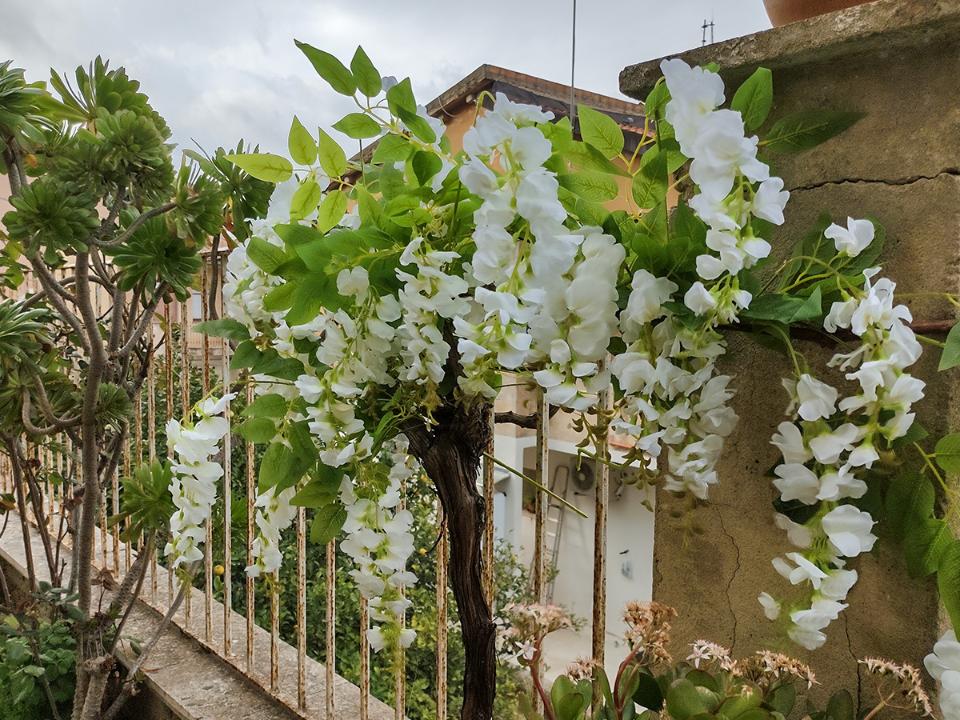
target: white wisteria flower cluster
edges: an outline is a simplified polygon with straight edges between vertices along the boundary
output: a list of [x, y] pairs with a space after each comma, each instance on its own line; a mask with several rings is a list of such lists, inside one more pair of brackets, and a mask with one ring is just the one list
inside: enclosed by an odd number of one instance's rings
[[947, 630], [935, 644], [932, 653], [927, 655], [924, 660], [924, 664], [927, 670], [940, 684], [938, 699], [941, 712], [944, 720], [958, 720], [960, 716], [960, 643], [957, 639], [955, 632], [952, 628]]
[[173, 501], [177, 509], [171, 517], [169, 524], [171, 536], [163, 551], [173, 570], [203, 559], [201, 547], [206, 537], [205, 523], [210, 519], [212, 509], [217, 497], [218, 481], [223, 477], [223, 466], [210, 459], [219, 452], [219, 443], [228, 431], [229, 425], [223, 414], [234, 395], [229, 393], [218, 399], [206, 398], [193, 408], [194, 422], [181, 424], [176, 418], [166, 423], [166, 437], [171, 460], [172, 478], [169, 488]]
[[[826, 331], [848, 330], [861, 341], [853, 352], [835, 354], [828, 364], [845, 372], [845, 378], [858, 384], [859, 392], [842, 398], [838, 389], [804, 371], [796, 379], [783, 381], [792, 399], [788, 411], [795, 417], [781, 423], [771, 441], [782, 453], [783, 462], [776, 467], [774, 484], [784, 502], [811, 506], [813, 515], [801, 525], [778, 513], [776, 524], [787, 532], [789, 541], [798, 549], [774, 560], [775, 569], [793, 585], [802, 585], [808, 591], [803, 600], [788, 607], [788, 635], [801, 646], [815, 650], [827, 640], [824, 630], [847, 606], [843, 601], [857, 580], [857, 571], [846, 568], [847, 561], [871, 550], [876, 542], [874, 517], [851, 502], [866, 495], [868, 473], [880, 459], [880, 452], [907, 433], [914, 420], [912, 405], [924, 396], [924, 383], [905, 370], [920, 358], [921, 347], [908, 324], [912, 317], [906, 306], [894, 304], [894, 282], [877, 276], [879, 268], [866, 269], [862, 292], [854, 287], [833, 304], [823, 323]], [[850, 219], [846, 229], [833, 224], [825, 232], [840, 253], [855, 257], [873, 241], [873, 225], [868, 221]], [[759, 598], [769, 619], [779, 618], [783, 603], [763, 592]]]
[[749, 306], [753, 296], [739, 285], [738, 274], [769, 255], [770, 243], [754, 235], [750, 219], [755, 216], [776, 224], [784, 222], [783, 209], [789, 197], [780, 178], [770, 177], [769, 168], [757, 158], [757, 137], [746, 137], [741, 113], [718, 108], [724, 101], [724, 83], [717, 74], [673, 58], [660, 65], [671, 97], [664, 111], [684, 155], [691, 159], [690, 176], [697, 190], [689, 205], [708, 228], [706, 238], [708, 252], [696, 257], [698, 278], [683, 295], [683, 305], [697, 318], [695, 323], [687, 322], [668, 307], [680, 287], [675, 282], [642, 269], [635, 272], [627, 305], [618, 321], [627, 349], [612, 360], [611, 368], [624, 394], [613, 429], [636, 438], [635, 449], [658, 461], [665, 477], [665, 488], [706, 499], [710, 486], [717, 482], [716, 465], [726, 437], [734, 430], [738, 417], [727, 403], [733, 395], [730, 376], [716, 373], [716, 360], [726, 352], [726, 342], [717, 330], [719, 324], [736, 322], [739, 312]]
[[297, 486], [292, 486], [279, 492], [275, 486], [259, 494], [255, 501], [256, 512], [255, 516], [256, 534], [249, 549], [254, 562], [244, 569], [248, 577], [256, 577], [273, 574], [278, 571], [282, 564], [283, 556], [280, 547], [281, 533], [292, 524], [297, 512], [291, 501], [297, 491]]
[[537, 123], [549, 122], [554, 116], [534, 106], [517, 104], [498, 93], [493, 109], [479, 118], [463, 139], [468, 158], [460, 168], [460, 182], [484, 201], [474, 215], [476, 225], [473, 236], [476, 247], [472, 262], [474, 308], [469, 317], [454, 320], [464, 374], [458, 381], [463, 392], [491, 399], [498, 394], [490, 379], [501, 368], [514, 370], [533, 363], [540, 367], [533, 376], [552, 404], [583, 411], [595, 403], [596, 393], [610, 381], [601, 364], [616, 324], [617, 278], [626, 253], [613, 237], [594, 227], [567, 228], [568, 213], [559, 200], [559, 183], [555, 173], [544, 166], [554, 150]]
[[345, 478], [341, 486], [340, 496], [348, 512], [343, 529], [346, 536], [340, 543], [340, 549], [355, 561], [356, 568], [350, 572], [362, 596], [368, 600], [372, 625], [366, 635], [374, 651], [405, 649], [417, 638], [415, 630], [403, 627], [405, 614], [412, 604], [405, 596], [404, 590], [417, 582], [417, 576], [407, 569], [407, 562], [415, 547], [411, 528], [414, 516], [402, 506], [404, 487], [420, 473], [419, 463], [408, 453], [405, 437], [399, 435], [383, 452], [384, 459], [389, 465], [388, 485], [377, 498], [358, 497], [351, 479]]

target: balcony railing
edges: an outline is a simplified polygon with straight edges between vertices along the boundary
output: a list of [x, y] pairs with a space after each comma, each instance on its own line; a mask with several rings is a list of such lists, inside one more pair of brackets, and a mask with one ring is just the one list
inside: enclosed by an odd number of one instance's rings
[[[360, 623], [350, 641], [359, 645], [360, 665], [358, 688], [337, 676], [337, 601], [334, 582], [325, 581], [322, 617], [308, 615], [308, 586], [315, 581], [307, 575], [308, 510], [299, 507], [294, 525], [295, 555], [284, 560], [295, 567], [296, 583], [290, 589], [273, 579], [243, 578], [241, 598], [233, 593], [243, 566], [253, 564], [252, 544], [255, 536], [256, 452], [254, 444], [228, 432], [222, 458], [224, 476], [213, 517], [223, 519], [217, 534], [212, 520], [207, 522], [202, 572], [172, 621], [304, 718], [345, 718], [338, 707], [358, 708], [359, 719], [405, 717], [406, 671], [397, 672], [392, 709], [371, 696], [371, 650], [367, 638], [369, 616], [365, 600], [360, 599]], [[188, 301], [160, 309], [147, 334], [153, 351], [143, 392], [136, 396], [121, 468], [102, 491], [96, 563], [118, 576], [129, 569], [139, 549], [121, 541], [121, 527], [107, 518], [120, 512], [121, 475], [165, 452], [162, 427], [158, 427], [158, 418], [188, 417], [193, 403], [230, 375], [230, 342], [197, 334], [192, 328], [193, 311]], [[81, 484], [78, 448], [64, 435], [43, 446], [28, 445], [28, 452], [41, 468], [44, 519], [29, 513], [31, 522], [46, 522], [58, 538], [63, 533], [70, 544], [65, 510]], [[606, 628], [606, 545], [610, 473], [608, 464], [597, 463], [591, 631], [593, 660], [603, 665]], [[435, 678], [437, 719], [447, 719], [449, 699], [447, 657], [448, 623], [448, 533], [438, 504], [435, 554], [437, 631]], [[535, 492], [532, 589], [534, 598], [545, 599], [548, 577], [545, 558], [548, 494]], [[151, 560], [141, 599], [164, 614], [176, 596], [175, 577], [163, 567], [163, 560], [157, 553]], [[541, 396], [536, 412], [536, 479], [543, 486], [550, 476], [549, 409]], [[484, 586], [487, 602], [494, 604], [494, 513], [487, 512], [484, 536]], [[211, 283], [216, 309], [221, 307], [222, 278], [216, 278], [206, 262], [200, 274], [201, 320], [210, 318]], [[488, 509], [493, 507], [494, 487], [493, 439], [479, 479]], [[281, 593], [294, 593], [294, 631], [289, 645], [280, 639], [280, 608], [292, 600]], [[237, 488], [245, 504], [246, 527], [240, 538], [234, 536], [232, 502]], [[308, 662], [308, 628], [323, 627], [323, 652], [317, 663]], [[0, 487], [4, 492], [17, 493], [7, 457], [0, 455]], [[335, 578], [338, 548], [334, 540], [325, 546], [325, 579]], [[267, 627], [257, 626], [257, 608], [264, 601], [270, 606]], [[102, 290], [96, 299], [98, 317], [109, 311], [109, 296]], [[232, 454], [242, 442], [243, 468], [236, 467]], [[253, 400], [253, 385], [247, 382], [245, 399], [233, 401], [246, 404]], [[20, 292], [32, 293], [38, 289], [28, 276]], [[323, 678], [309, 677], [310, 668], [323, 673]], [[234, 559], [238, 545], [246, 551]], [[199, 374], [199, 388], [191, 387]], [[605, 449], [595, 448], [600, 458]]]

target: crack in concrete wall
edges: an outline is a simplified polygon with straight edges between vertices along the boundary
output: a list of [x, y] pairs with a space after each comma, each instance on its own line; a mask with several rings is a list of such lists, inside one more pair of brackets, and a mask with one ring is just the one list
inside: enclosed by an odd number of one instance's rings
[[882, 178], [862, 178], [858, 177], [835, 180], [829, 180], [797, 186], [789, 189], [790, 193], [808, 191], [830, 186], [837, 186], [849, 184], [880, 184], [890, 186], [906, 186], [925, 181], [933, 181], [947, 176], [960, 177], [960, 168], [950, 167], [932, 175], [914, 175], [901, 178], [890, 179]]
[[719, 526], [722, 532], [729, 540], [736, 552], [736, 566], [731, 574], [725, 589], [728, 607], [732, 618], [732, 625], [730, 651], [733, 652], [736, 646], [738, 626], [738, 619], [733, 600], [731, 589], [741, 568], [741, 552], [739, 544], [734, 537], [727, 529], [724, 522], [721, 508], [719, 504], [715, 504], [714, 507], [718, 518]]

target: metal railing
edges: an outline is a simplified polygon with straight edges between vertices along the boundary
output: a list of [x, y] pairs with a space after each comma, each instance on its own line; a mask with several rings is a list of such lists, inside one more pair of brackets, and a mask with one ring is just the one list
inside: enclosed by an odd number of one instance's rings
[[[225, 474], [215, 513], [224, 519], [220, 541], [216, 548], [213, 523], [208, 520], [202, 575], [173, 619], [176, 624], [304, 718], [337, 719], [338, 694], [345, 685], [336, 676], [337, 640], [335, 629], [337, 608], [335, 581], [338, 546], [332, 541], [325, 546], [325, 607], [320, 618], [308, 614], [307, 534], [309, 511], [299, 508], [292, 531], [295, 536], [295, 557], [284, 558], [296, 567], [293, 643], [296, 655], [295, 691], [280, 679], [289, 677], [279, 623], [281, 583], [260, 580], [269, 595], [269, 626], [262, 629], [256, 625], [257, 579], [245, 577], [242, 607], [235, 608], [233, 546], [236, 541], [244, 543], [246, 564], [252, 564], [256, 487], [254, 444], [227, 432], [222, 460]], [[185, 418], [199, 396], [191, 391], [191, 372], [199, 371], [203, 394], [214, 386], [214, 376], [229, 377], [230, 344], [192, 331], [192, 308], [188, 302], [160, 307], [147, 335], [154, 349], [143, 392], [137, 395], [121, 466], [126, 476], [139, 464], [157, 459], [157, 401], [162, 401], [167, 421], [179, 413]], [[64, 522], [63, 514], [75, 487], [81, 486], [79, 451], [65, 435], [46, 446], [28, 446], [28, 452], [43, 467], [45, 520], [53, 528]], [[606, 545], [610, 467], [601, 461], [597, 466], [592, 628], [592, 660], [603, 665], [606, 625]], [[445, 720], [449, 709], [448, 664], [448, 530], [438, 505], [436, 556], [436, 718]], [[107, 522], [107, 514], [119, 514], [121, 488], [118, 471], [102, 491], [97, 563], [116, 574], [129, 569], [138, 549], [121, 541], [121, 527]], [[356, 638], [360, 654], [359, 719], [368, 720], [373, 716], [371, 692], [371, 660], [367, 632], [370, 614], [362, 598]], [[532, 578], [534, 597], [546, 602], [545, 538], [547, 495], [539, 490], [535, 496], [534, 560]], [[165, 571], [162, 558], [154, 554], [141, 599], [163, 612], [175, 598], [174, 575]], [[550, 407], [538, 392], [536, 450], [536, 480], [545, 487], [551, 474], [549, 445]], [[486, 513], [484, 540], [484, 587], [487, 603], [494, 604], [494, 523], [492, 511]], [[201, 272], [201, 320], [210, 318], [211, 282], [221, 308], [222, 277], [214, 277], [208, 257]], [[494, 507], [494, 435], [493, 431], [481, 472], [482, 492], [488, 508]], [[308, 663], [307, 628], [318, 623], [323, 625], [324, 650], [320, 666]], [[235, 539], [231, 505], [235, 483], [245, 494], [246, 533]], [[394, 690], [393, 716], [398, 720], [405, 717], [406, 672], [399, 672]], [[14, 494], [13, 476], [7, 456], [0, 456], [0, 489]], [[243, 442], [245, 460], [241, 478], [231, 456], [236, 442]], [[109, 296], [101, 292], [97, 297], [97, 316], [109, 310]], [[263, 645], [256, 637], [268, 632], [268, 663], [263, 663]], [[20, 292], [34, 293], [39, 288], [29, 276]], [[247, 384], [245, 402], [253, 401], [253, 387]], [[322, 685], [322, 700], [309, 690]], [[496, 426], [495, 413], [490, 412], [491, 431]], [[245, 628], [245, 638], [234, 635], [239, 627]], [[214, 565], [214, 556], [222, 554], [222, 565]], [[603, 457], [607, 448], [597, 447], [597, 457]], [[384, 717], [380, 704], [374, 716]], [[202, 592], [200, 602], [190, 596]], [[231, 422], [231, 408], [224, 415]]]

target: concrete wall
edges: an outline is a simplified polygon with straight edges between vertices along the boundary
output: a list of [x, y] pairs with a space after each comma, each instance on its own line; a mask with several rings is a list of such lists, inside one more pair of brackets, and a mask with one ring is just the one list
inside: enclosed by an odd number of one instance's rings
[[[859, 110], [868, 115], [850, 131], [810, 152], [778, 161], [774, 168], [792, 192], [785, 227], [772, 239], [776, 253], [786, 253], [825, 210], [836, 218], [874, 216], [886, 227], [889, 241], [881, 262], [902, 293], [957, 291], [960, 256], [960, 107], [955, 99], [960, 58], [960, 3], [956, 0], [883, 0], [865, 6], [686, 53], [689, 63], [718, 62], [731, 90], [760, 64], [773, 69], [776, 98], [774, 116], [799, 110], [830, 109]], [[779, 457], [768, 439], [784, 415], [786, 398], [778, 379], [790, 370], [783, 358], [733, 335], [723, 369], [734, 374], [738, 395], [733, 403], [742, 421], [730, 440], [720, 467], [722, 485], [712, 493], [710, 506], [697, 511], [698, 533], [686, 536], [672, 515], [678, 504], [669, 496], [658, 497], [653, 596], [678, 608], [680, 616], [674, 630], [677, 647], [701, 636], [730, 645], [739, 656], [763, 647], [781, 648], [783, 643], [763, 616], [756, 599], [759, 590], [782, 589], [784, 582], [770, 566], [770, 558], [788, 549], [784, 535], [773, 526], [771, 502], [776, 495], [766, 474]], [[854, 562], [861, 579], [849, 597], [850, 607], [829, 629], [827, 645], [813, 654], [790, 646], [790, 653], [812, 663], [822, 684], [817, 691], [821, 696], [842, 686], [858, 691], [857, 658], [877, 654], [919, 665], [939, 630], [936, 595], [932, 582], [908, 578], [898, 546], [883, 539], [871, 554]], [[933, 434], [957, 425], [957, 373], [936, 374], [937, 353], [928, 351], [916, 372], [930, 384], [918, 418]], [[621, 75], [621, 90], [642, 99], [658, 75], [659, 60], [627, 68]], [[918, 322], [953, 318], [953, 312], [943, 300], [917, 298], [908, 301]], [[803, 346], [812, 363], [822, 367], [830, 352]]]

